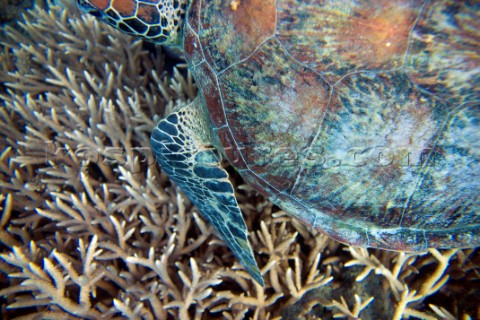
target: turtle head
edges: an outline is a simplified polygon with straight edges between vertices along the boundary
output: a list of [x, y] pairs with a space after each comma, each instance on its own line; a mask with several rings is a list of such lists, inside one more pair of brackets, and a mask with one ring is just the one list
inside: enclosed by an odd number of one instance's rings
[[81, 9], [103, 20], [110, 25], [128, 34], [142, 38], [152, 42], [169, 45], [179, 45], [181, 40], [183, 23], [188, 0], [149, 0], [145, 1], [137, 0], [76, 0]]

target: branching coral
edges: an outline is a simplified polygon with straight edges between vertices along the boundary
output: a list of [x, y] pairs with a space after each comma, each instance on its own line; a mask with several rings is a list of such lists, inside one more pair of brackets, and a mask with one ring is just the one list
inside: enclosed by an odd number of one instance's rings
[[[168, 319], [270, 319], [287, 318], [312, 319], [337, 317], [352, 318], [389, 318], [414, 317], [426, 319], [456, 317], [480, 317], [478, 290], [480, 256], [477, 250], [432, 251], [422, 254], [400, 253], [352, 248], [338, 243], [309, 229], [270, 204], [234, 175], [238, 198], [251, 233], [250, 238], [266, 283], [263, 288], [253, 281], [190, 203], [175, 187], [154, 163], [149, 147], [149, 135], [158, 117], [195, 97], [196, 91], [185, 65], [179, 63], [167, 70], [160, 46], [146, 51], [146, 44], [126, 37], [86, 15], [81, 15], [66, 3], [67, 7], [37, 8], [29, 12], [16, 27], [5, 27], [2, 34], [3, 49], [0, 57], [3, 104], [0, 108], [0, 228], [2, 287], [0, 293], [5, 302], [1, 311], [3, 317], [63, 319], [91, 318]], [[459, 297], [474, 297], [467, 303], [460, 303]]]
[[[81, 259], [77, 262], [81, 263], [81, 274], [75, 270], [69, 257], [53, 249], [51, 254], [57, 263], [46, 257], [42, 259], [42, 265], [35, 262], [39, 251], [34, 241], [30, 243], [29, 250], [25, 253], [18, 247], [14, 247], [12, 252], [7, 255], [2, 255], [2, 259], [9, 264], [18, 268], [20, 272], [16, 274], [10, 274], [10, 277], [17, 277], [24, 280], [19, 284], [2, 290], [3, 295], [15, 295], [17, 300], [9, 305], [10, 309], [46, 306], [54, 304], [70, 314], [89, 319], [99, 319], [101, 314], [91, 306], [90, 295], [95, 296], [96, 283], [103, 277], [103, 272], [97, 272], [94, 257], [100, 253], [97, 249], [97, 238], [93, 237], [89, 247], [85, 248], [83, 241], [79, 240], [79, 251]], [[72, 286], [78, 286], [78, 298], [73, 301], [72, 296]], [[22, 296], [18, 294], [27, 291], [36, 292], [36, 296]]]

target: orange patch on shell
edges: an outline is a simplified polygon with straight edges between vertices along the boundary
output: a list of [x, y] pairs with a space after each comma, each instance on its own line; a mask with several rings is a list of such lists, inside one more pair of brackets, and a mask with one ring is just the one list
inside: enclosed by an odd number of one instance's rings
[[135, 15], [136, 9], [136, 2], [132, 0], [112, 0], [112, 6], [120, 15], [124, 17], [131, 16]]
[[93, 6], [99, 10], [103, 11], [107, 9], [110, 5], [111, 0], [90, 0], [89, 3]]
[[[344, 54], [347, 61], [363, 61], [367, 67], [380, 67], [385, 64], [397, 60], [397, 64], [401, 62], [400, 58], [406, 52], [410, 31], [415, 21], [417, 8], [413, 8], [406, 6], [402, 6], [401, 3], [390, 3], [386, 1], [374, 5], [382, 8], [381, 10], [373, 8], [367, 5], [362, 8], [362, 10], [351, 16], [346, 37], [350, 39]], [[399, 65], [390, 65], [390, 67], [395, 67]]]
[[240, 6], [240, 1], [235, 1], [237, 4], [234, 11], [233, 9], [228, 16], [237, 33], [241, 34], [248, 39], [255, 39], [255, 42], [259, 42], [263, 40], [268, 36], [273, 35], [275, 31], [276, 13], [275, 2], [271, 0], [243, 0]]
[[157, 21], [159, 18], [158, 8], [151, 5], [144, 5], [140, 4], [138, 8], [137, 15], [138, 18], [147, 23], [151, 23]]

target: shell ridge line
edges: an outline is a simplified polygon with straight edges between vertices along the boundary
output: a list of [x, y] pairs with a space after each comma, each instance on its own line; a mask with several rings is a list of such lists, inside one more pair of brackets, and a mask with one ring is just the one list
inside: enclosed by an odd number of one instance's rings
[[221, 129], [228, 128], [228, 125], [223, 125], [219, 127], [214, 127], [212, 130], [215, 132]]
[[307, 158], [308, 160], [311, 153], [312, 147], [316, 141], [317, 141], [319, 136], [322, 131], [323, 126], [325, 117], [331, 105], [334, 90], [333, 86], [330, 88], [329, 99], [326, 105], [325, 110], [323, 114], [314, 137], [310, 143], [309, 144], [307, 148], [306, 156], [302, 159], [301, 164], [296, 177], [295, 182], [291, 189], [290, 194], [292, 196], [294, 192], [301, 182], [302, 176], [301, 174], [305, 168], [305, 162]]
[[[198, 67], [202, 64], [204, 63], [208, 65], [212, 70], [213, 76], [214, 74], [215, 85], [217, 89], [218, 89], [220, 94], [219, 95], [221, 100], [222, 106], [222, 111], [224, 116], [226, 120], [226, 124], [221, 127], [224, 127], [229, 130], [231, 134], [232, 134], [225, 112], [223, 95], [219, 89], [220, 88], [218, 80], [218, 74], [215, 70], [208, 62], [205, 57], [204, 52], [205, 52], [201, 42], [200, 40], [198, 44], [199, 46], [199, 51], [200, 51], [202, 55], [202, 59], [200, 62], [193, 66], [194, 68]], [[193, 27], [192, 29], [188, 23], [187, 25], [194, 35], [199, 39], [200, 39], [200, 37], [198, 33], [193, 30]], [[200, 15], [198, 16], [198, 20], [197, 22], [199, 27], [199, 31], [201, 31], [203, 27], [200, 20]], [[203, 0], [199, 0], [200, 6], [200, 11], [202, 10], [203, 4]], [[246, 163], [244, 158], [242, 154], [240, 154], [242, 158], [242, 160]], [[214, 128], [213, 131], [218, 131], [219, 128]], [[234, 142], [238, 150], [238, 144], [237, 146], [235, 139]]]
[[413, 23], [408, 35], [407, 40], [407, 47], [403, 55], [402, 62], [400, 66], [389, 69], [383, 69], [373, 70], [363, 69], [354, 70], [345, 74], [340, 78], [333, 84], [334, 87], [341, 82], [347, 77], [354, 74], [365, 73], [370, 73], [374, 74], [383, 73], [389, 73], [401, 70], [405, 68], [405, 61], [407, 57], [410, 48], [411, 42], [411, 38], [415, 28], [418, 24], [418, 22], [425, 9], [427, 3], [431, 1], [427, 0], [422, 5], [419, 10], [419, 12], [414, 23]]
[[442, 133], [444, 133], [448, 126], [448, 125], [458, 112], [471, 106], [475, 105], [474, 101], [469, 101], [461, 104], [456, 108], [450, 112], [444, 121], [434, 140], [432, 147], [421, 167], [418, 174], [417, 180], [414, 187], [412, 189], [403, 206], [401, 217], [399, 221], [399, 227], [402, 227], [403, 220], [406, 213], [409, 205], [413, 196], [418, 189], [426, 174], [431, 168], [430, 164], [435, 150], [441, 138]]
[[251, 53], [244, 58], [237, 61], [238, 62], [233, 63], [230, 65], [221, 70], [220, 70], [216, 73], [220, 76], [227, 71], [232, 68], [243, 63], [244, 62], [250, 59], [260, 48], [262, 46], [276, 35], [272, 35], [267, 37], [254, 48]]
[[[210, 66], [212, 70], [213, 76], [214, 74], [215, 85], [218, 89], [220, 88], [218, 78], [221, 74], [223, 72], [234, 65], [240, 64], [244, 61], [249, 59], [259, 47], [271, 37], [269, 37], [255, 48], [254, 52], [245, 59], [234, 64], [230, 66], [219, 72], [216, 72], [214, 68], [209, 64], [205, 57], [203, 47], [200, 40], [198, 44], [200, 46], [200, 50], [203, 58], [200, 62], [193, 66], [195, 68], [199, 66], [204, 63]], [[224, 100], [223, 93], [219, 90], [219, 94], [222, 106], [222, 111], [226, 121], [224, 125], [218, 128], [213, 128], [214, 133], [215, 132], [222, 128], [228, 129], [233, 138], [233, 135], [226, 115], [224, 105]], [[247, 166], [247, 167], [256, 177], [261, 179], [268, 185], [274, 189], [278, 192], [279, 191], [268, 183], [256, 173], [252, 170], [241, 152], [239, 153], [243, 161]], [[194, 31], [188, 23], [187, 26], [198, 39], [200, 38], [197, 32]], [[233, 141], [237, 150], [240, 150], [237, 143], [234, 138]], [[199, 16], [198, 21], [199, 28], [203, 28]], [[202, 8], [203, 1], [199, 0], [200, 2], [200, 8]]]
[[[323, 75], [313, 68], [297, 59], [285, 46], [283, 42], [279, 39], [277, 34], [274, 35], [279, 44], [282, 48], [284, 53], [299, 65], [309, 70], [313, 73], [319, 76], [330, 88], [329, 100], [325, 109], [325, 112], [321, 120], [319, 125], [319, 129], [321, 129], [325, 115], [330, 105], [333, 94], [333, 86]], [[295, 190], [301, 182], [301, 178], [302, 178], [301, 174], [305, 167], [305, 158], [308, 158], [312, 145], [316, 140], [317, 137], [321, 131], [321, 130], [317, 132], [307, 148], [307, 156], [303, 159], [299, 168], [296, 175], [295, 181], [289, 193], [289, 196], [293, 194]]]
[[[331, 83], [320, 73], [313, 68], [297, 59], [285, 46], [283, 42], [278, 38], [276, 33], [275, 37], [281, 47], [286, 55], [296, 63], [304, 68], [309, 70], [313, 73], [319, 76], [330, 88], [329, 100], [327, 103], [327, 107], [325, 108], [325, 112], [319, 124], [319, 129], [320, 129], [324, 121], [323, 121], [326, 113], [330, 105], [333, 94], [333, 87]], [[305, 167], [305, 157], [301, 163], [296, 175], [295, 181], [289, 193], [289, 196], [293, 194], [295, 190], [301, 182], [301, 178], [302, 178], [301, 174]], [[310, 155], [310, 151], [312, 146], [320, 132], [318, 130], [314, 137], [310, 143], [307, 147], [307, 152], [306, 159]]]
[[278, 195], [282, 193], [282, 192], [267, 181], [253, 170], [251, 168], [247, 162], [247, 164], [246, 169], [235, 169], [239, 172], [238, 173], [246, 172], [247, 170], [249, 171], [256, 177], [260, 180], [264, 182], [263, 183], [276, 192], [277, 193], [273, 196], [269, 198], [272, 199], [276, 199]]
[[[419, 10], [419, 12], [414, 23], [413, 24], [408, 36], [407, 45], [402, 61], [402, 65], [388, 70], [355, 70], [351, 72], [344, 74], [340, 79], [336, 81], [333, 85], [314, 69], [298, 60], [295, 56], [290, 53], [288, 49], [284, 46], [283, 42], [275, 35], [282, 48], [283, 48], [285, 53], [298, 63], [300, 65], [310, 70], [314, 73], [320, 76], [326, 83], [332, 87], [330, 94], [329, 101], [325, 110], [324, 117], [330, 105], [331, 101], [334, 91], [334, 87], [346, 78], [353, 74], [368, 73], [376, 74], [381, 73], [388, 73], [398, 71], [403, 69], [406, 58], [410, 45], [411, 37], [415, 27], [416, 27], [421, 16], [424, 11], [426, 4], [430, 1], [426, 0], [422, 5]], [[289, 194], [292, 195], [298, 186], [301, 182], [301, 172], [303, 172], [304, 168], [305, 159], [303, 159], [294, 184]], [[313, 139], [307, 148], [307, 158], [309, 154], [312, 146], [318, 138], [318, 137], [321, 132], [322, 125], [324, 118], [322, 118], [321, 123], [318, 130]]]
[[[205, 59], [204, 63], [208, 65], [212, 70], [213, 76], [214, 74], [215, 85], [218, 91], [219, 91], [219, 95], [221, 102], [221, 106], [223, 115], [225, 119], [225, 124], [220, 127], [215, 127], [211, 130], [215, 133], [216, 131], [218, 136], [218, 131], [220, 128], [224, 128], [229, 131], [232, 136], [233, 137], [234, 137], [230, 126], [228, 122], [228, 119], [225, 112], [223, 95], [222, 94], [221, 90], [219, 90], [220, 86], [219, 87], [218, 77], [217, 73], [215, 71], [207, 61]], [[237, 148], [237, 150], [240, 150], [234, 138], [233, 142]], [[246, 163], [244, 158], [240, 151], [239, 153], [240, 155], [245, 164]]]
[[[214, 75], [217, 88], [220, 88], [218, 78], [222, 76], [226, 71], [250, 59], [259, 49], [265, 43], [274, 37], [274, 33], [273, 35], [267, 37], [255, 47], [253, 51], [246, 57], [217, 72], [216, 72], [214, 68], [211, 68]], [[234, 145], [239, 152], [238, 152], [241, 158], [246, 165], [247, 169], [237, 170], [239, 171], [244, 171], [248, 169], [256, 178], [262, 181], [278, 194], [281, 192], [264, 179], [257, 173], [253, 170], [245, 158], [235, 139], [233, 140]], [[225, 112], [224, 93], [219, 89], [219, 95], [222, 106], [222, 111], [224, 115], [225, 119], [225, 125], [221, 126], [229, 130], [229, 131], [233, 138], [234, 136], [229, 123], [228, 118]], [[275, 20], [275, 27], [277, 22]], [[208, 64], [207, 60], [204, 62]]]
[[[289, 56], [296, 61], [301, 65], [306, 68], [307, 68], [324, 79], [327, 84], [331, 86], [331, 89], [329, 99], [324, 115], [326, 114], [328, 109], [330, 106], [334, 91], [334, 87], [344, 79], [354, 74], [369, 73], [373, 74], [394, 72], [400, 70], [404, 67], [402, 66], [398, 67], [388, 70], [374, 70], [376, 71], [368, 70], [355, 70], [344, 75], [336, 82], [333, 85], [328, 81], [320, 74], [296, 59], [283, 45], [283, 43], [277, 38], [280, 43]], [[307, 154], [306, 159], [310, 154], [311, 147], [318, 138], [321, 132], [322, 127], [320, 126], [324, 123], [324, 118], [322, 118], [321, 123], [319, 127], [317, 132], [309, 145], [307, 149]], [[302, 160], [302, 163], [298, 173], [298, 175], [290, 194], [292, 194], [301, 182], [301, 176], [300, 175], [304, 168], [304, 160]]]
[[414, 82], [412, 82], [412, 84], [418, 91], [423, 93], [431, 97], [433, 97], [431, 98], [439, 101], [442, 102], [444, 101], [444, 99], [436, 94], [431, 92], [428, 90], [424, 88], [423, 88], [416, 83]]
[[411, 28], [411, 29], [408, 35], [407, 42], [407, 47], [404, 54], [402, 61], [402, 66], [404, 66], [406, 61], [409, 50], [410, 50], [411, 42], [412, 35], [419, 22], [420, 18], [424, 12], [426, 7], [427, 3], [432, 2], [429, 0], [425, 0], [419, 10], [417, 17]]
[[[205, 59], [205, 56], [202, 60], [195, 65], [192, 65], [193, 68], [197, 68], [204, 63], [208, 63], [207, 62]], [[203, 56], [203, 51], [202, 54]]]
[[[215, 84], [219, 93], [219, 96], [221, 103], [222, 112], [224, 116], [225, 120], [225, 125], [224, 125], [231, 135], [233, 137], [232, 142], [236, 148], [239, 152], [238, 153], [240, 156], [242, 160], [247, 166], [249, 169], [249, 166], [245, 159], [245, 158], [240, 150], [241, 150], [238, 145], [234, 135], [231, 129], [225, 110], [225, 106], [223, 93], [220, 89], [219, 80], [218, 82], [219, 73], [215, 72], [214, 68], [210, 66], [215, 80]], [[206, 63], [208, 64], [207, 60]]]
[[[206, 60], [204, 53], [204, 50], [202, 45], [200, 41], [196, 44], [199, 46], [199, 50], [197, 51], [200, 51], [202, 55], [202, 60], [195, 65], [192, 65], [192, 68], [196, 68], [202, 64], [202, 63], [207, 61]], [[189, 29], [196, 37], [198, 39], [200, 39], [200, 37], [198, 33], [194, 30], [188, 22], [188, 18], [186, 21], [185, 27]], [[199, 21], [197, 21], [199, 28], [203, 28], [200, 22], [200, 18], [199, 16], [198, 19]], [[203, 1], [199, 0], [200, 4], [200, 8]]]
[[[343, 222], [344, 225], [359, 228], [366, 236], [367, 242], [367, 246], [370, 247], [370, 235], [378, 234], [380, 235], [374, 239], [385, 244], [387, 243], [379, 236], [381, 235], [387, 236], [394, 234], [401, 234], [405, 230], [411, 231], [417, 234], [422, 234], [424, 241], [425, 247], [423, 248], [428, 248], [428, 240], [425, 229], [414, 228], [408, 227], [402, 227], [390, 228], [382, 230], [375, 230], [375, 233], [371, 233], [369, 228], [361, 226], [351, 223]], [[305, 204], [299, 199], [283, 192], [279, 192], [279, 190], [273, 187], [272, 188], [278, 193], [274, 196], [270, 197], [270, 200], [275, 203], [277, 199], [278, 195], [282, 194], [288, 196], [292, 201], [296, 203], [300, 206], [304, 208], [305, 212], [309, 212], [309, 206]], [[316, 223], [319, 218], [328, 225], [334, 225], [337, 220], [322, 213], [322, 217], [315, 215], [313, 221], [310, 221], [313, 228], [319, 228], [323, 229], [321, 225], [317, 225]], [[466, 227], [459, 227], [448, 229], [454, 233], [458, 230], [473, 229], [479, 228], [480, 224], [476, 224]], [[252, 173], [267, 184], [267, 185], [272, 186], [268, 183], [262, 177], [258, 175], [250, 169]], [[445, 229], [430, 229], [429, 232], [445, 232]], [[240, 173], [249, 169], [242, 169], [237, 171]]]
[[291, 54], [289, 50], [285, 47], [284, 43], [279, 39], [277, 34], [275, 34], [275, 37], [280, 45], [283, 49], [283, 50], [286, 54], [287, 55], [299, 65], [309, 70], [313, 73], [317, 75], [323, 79], [330, 87], [333, 87], [333, 85], [319, 72], [313, 68], [299, 60], [294, 56], [296, 55]]
[[[382, 231], [379, 233], [388, 234], [402, 232], [403, 230], [407, 230], [412, 231], [418, 233], [426, 233], [425, 229], [418, 228], [406, 227], [399, 226], [394, 228], [389, 228]], [[280, 192], [277, 194], [282, 194], [288, 196], [291, 200], [295, 202], [304, 208], [307, 213], [310, 207], [308, 204], [306, 204], [300, 199], [284, 192]], [[451, 228], [450, 227], [449, 231], [453, 231], [467, 229], [471, 229], [476, 228], [480, 226], [480, 224], [472, 224], [467, 227], [463, 226]], [[358, 227], [362, 230], [368, 235], [369, 228], [363, 227], [356, 224], [350, 223], [343, 221], [342, 223], [348, 226]], [[333, 223], [337, 220], [333, 218], [326, 215], [322, 215], [322, 221], [325, 221], [329, 223]], [[429, 229], [428, 232], [444, 232], [445, 230], [441, 228], [436, 229]], [[313, 217], [316, 219], [311, 222], [316, 222], [320, 216], [316, 215]], [[275, 202], [276, 197], [271, 197], [272, 202]], [[313, 227], [320, 227], [315, 224], [311, 223]]]
[[[259, 49], [265, 43], [274, 37], [276, 32], [274, 31], [273, 35], [268, 36], [256, 46], [248, 56], [236, 62], [231, 65], [226, 67], [222, 70], [221, 70], [217, 73], [220, 75], [225, 72], [231, 68], [244, 62], [252, 57]], [[277, 28], [278, 15], [276, 14], [275, 13], [275, 17], [274, 30], [278, 29]], [[277, 13], [278, 11], [277, 5], [278, 1], [276, 0], [275, 1], [275, 12]]]

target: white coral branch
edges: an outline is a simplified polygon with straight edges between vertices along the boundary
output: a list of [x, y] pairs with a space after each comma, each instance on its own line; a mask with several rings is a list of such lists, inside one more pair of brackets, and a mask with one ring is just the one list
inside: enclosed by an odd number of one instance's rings
[[[43, 258], [43, 267], [32, 261], [36, 251], [36, 246], [32, 243], [30, 246], [30, 250], [27, 255], [19, 247], [14, 247], [13, 252], [6, 254], [2, 254], [0, 257], [9, 263], [18, 267], [22, 271], [15, 276], [25, 279], [21, 282], [21, 286], [17, 286], [6, 291], [0, 291], [0, 295], [9, 293], [23, 291], [26, 289], [39, 292], [34, 298], [19, 300], [10, 304], [8, 308], [22, 308], [31, 306], [44, 305], [51, 303], [58, 305], [60, 308], [73, 315], [90, 319], [96, 319], [100, 317], [100, 313], [92, 307], [90, 296], [95, 290], [96, 282], [101, 278], [101, 274], [94, 275], [95, 268], [93, 264], [97, 239], [93, 237], [86, 254], [83, 255], [84, 269], [85, 273], [79, 276], [77, 272], [66, 262], [66, 258], [59, 255], [54, 254], [55, 258], [59, 257], [58, 261], [61, 266], [65, 267], [65, 274], [48, 258]], [[80, 287], [80, 293], [77, 302], [73, 301], [67, 292], [68, 280], [71, 279]]]
[[361, 298], [356, 294], [354, 295], [355, 301], [352, 311], [349, 307], [346, 301], [343, 296], [339, 296], [341, 301], [334, 300], [326, 306], [331, 307], [338, 309], [341, 312], [334, 314], [334, 318], [340, 318], [347, 317], [350, 319], [360, 319], [360, 315], [361, 311], [367, 307], [374, 299], [373, 297], [369, 297], [367, 300], [362, 302]]

